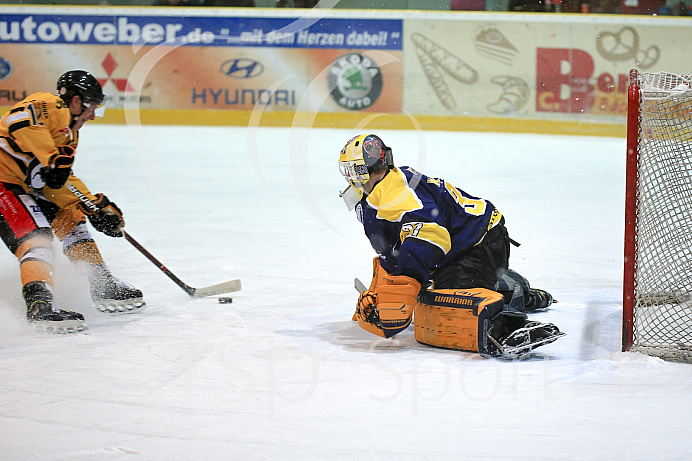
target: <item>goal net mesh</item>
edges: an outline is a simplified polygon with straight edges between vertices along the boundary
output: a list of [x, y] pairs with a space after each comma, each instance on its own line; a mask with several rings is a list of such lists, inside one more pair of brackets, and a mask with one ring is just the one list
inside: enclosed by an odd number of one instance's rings
[[632, 349], [674, 360], [692, 361], [692, 75], [658, 73], [639, 73], [638, 80], [640, 99], [636, 221], [635, 292], [634, 296], [633, 345]]

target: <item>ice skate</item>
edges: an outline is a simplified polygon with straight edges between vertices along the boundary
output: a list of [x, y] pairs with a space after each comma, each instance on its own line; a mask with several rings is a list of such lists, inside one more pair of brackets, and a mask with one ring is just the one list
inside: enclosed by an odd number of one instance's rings
[[23, 292], [27, 306], [27, 319], [37, 331], [62, 334], [79, 332], [88, 328], [81, 313], [57, 309], [53, 306], [52, 299], [52, 294], [44, 282], [31, 282], [24, 286]]
[[501, 352], [500, 357], [513, 359], [524, 355], [536, 348], [553, 342], [559, 338], [566, 335], [555, 325], [550, 323], [531, 322], [527, 322], [524, 326], [511, 332], [507, 337], [497, 341], [493, 338], [491, 338], [496, 344]]
[[102, 270], [90, 276], [90, 294], [93, 301], [99, 311], [107, 314], [116, 315], [127, 314], [142, 311], [146, 305], [144, 301], [142, 292], [131, 285], [120, 280], [107, 271]]
[[554, 300], [551, 294], [544, 290], [530, 288], [528, 291], [528, 298], [525, 305], [526, 312], [538, 312], [547, 310], [553, 303], [557, 303], [557, 300]]

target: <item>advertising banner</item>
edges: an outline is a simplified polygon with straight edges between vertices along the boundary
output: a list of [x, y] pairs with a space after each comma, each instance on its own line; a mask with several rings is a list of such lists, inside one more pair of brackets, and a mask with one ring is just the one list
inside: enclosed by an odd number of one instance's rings
[[372, 113], [389, 114], [378, 120], [390, 127], [418, 126], [439, 129], [464, 129], [462, 122], [472, 129], [493, 130], [513, 129], [539, 131], [542, 126], [572, 123], [580, 131], [585, 124], [604, 125], [603, 134], [625, 123], [627, 83], [630, 69], [690, 73], [692, 19], [686, 18], [659, 18], [619, 15], [486, 13], [398, 11], [388, 12], [331, 10], [257, 9], [250, 18], [231, 8], [0, 7], [0, 106], [8, 107], [35, 91], [52, 91], [58, 76], [70, 69], [90, 70], [102, 84], [110, 108], [156, 113], [158, 123], [228, 123], [241, 122], [254, 113], [272, 114], [277, 123], [293, 123], [293, 113], [319, 114], [326, 123], [352, 125]]
[[93, 14], [93, 9], [85, 9], [92, 14], [28, 13], [4, 14], [0, 16], [0, 65], [4, 70], [0, 75], [0, 105], [10, 105], [35, 91], [51, 91], [58, 77], [67, 70], [82, 69], [92, 72], [102, 85], [109, 107], [121, 108], [128, 104], [145, 109], [201, 109], [295, 111], [322, 112], [358, 111], [399, 113], [402, 109], [402, 20], [328, 17], [235, 17], [196, 15], [153, 15], [151, 10], [126, 10], [114, 15], [112, 9], [100, 9], [109, 14]]
[[615, 123], [624, 123], [629, 69], [637, 68], [643, 71], [661, 70], [690, 73], [690, 64], [686, 56], [692, 56], [692, 41], [682, 37], [691, 38], [692, 22], [678, 19], [613, 17], [577, 15], [523, 15], [510, 19], [507, 14], [483, 15], [482, 22], [477, 16], [437, 17], [431, 20], [413, 18], [405, 22], [405, 65], [404, 108], [411, 113], [460, 116], [563, 120]]

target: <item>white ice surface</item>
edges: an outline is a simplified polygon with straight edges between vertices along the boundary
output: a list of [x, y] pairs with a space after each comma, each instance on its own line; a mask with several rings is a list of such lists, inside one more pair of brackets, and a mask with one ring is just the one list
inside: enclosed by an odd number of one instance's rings
[[105, 126], [92, 122], [83, 129], [76, 172], [94, 192], [104, 192], [124, 210], [128, 231], [185, 282], [197, 288], [241, 277], [244, 286], [230, 304], [218, 304], [216, 298], [192, 299], [123, 239], [94, 234], [113, 272], [144, 291], [148, 307], [142, 314], [114, 317], [101, 314], [91, 305], [85, 277], [70, 266], [56, 241], [56, 291], [60, 306], [84, 313], [90, 328], [85, 335], [47, 336], [31, 332], [24, 319], [17, 262], [8, 250], [0, 253], [0, 460], [297, 460], [546, 459], [679, 460], [692, 458], [692, 366], [620, 351], [625, 139], [510, 134], [379, 131], [400, 165], [410, 165], [493, 202], [505, 214], [510, 235], [523, 245], [512, 249], [511, 266], [560, 300], [551, 311], [531, 317], [556, 324], [568, 335], [518, 363], [483, 359], [473, 354], [434, 349], [415, 343], [412, 327], [393, 340], [379, 340], [350, 321], [356, 300], [353, 277], [369, 281], [373, 253], [353, 213], [348, 213], [337, 192], [345, 186], [336, 164], [339, 149], [357, 131], [326, 129], [265, 129], [226, 127], [145, 127]]

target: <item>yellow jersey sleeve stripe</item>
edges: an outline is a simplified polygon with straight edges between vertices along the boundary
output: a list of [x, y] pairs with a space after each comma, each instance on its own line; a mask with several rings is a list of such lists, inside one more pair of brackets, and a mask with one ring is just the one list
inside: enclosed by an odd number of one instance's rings
[[406, 238], [415, 238], [425, 241], [438, 247], [446, 254], [451, 250], [451, 237], [448, 230], [444, 227], [432, 222], [410, 222], [402, 225], [400, 233], [400, 239], [402, 244]]

